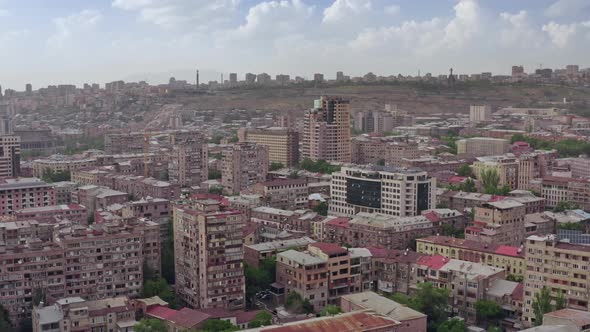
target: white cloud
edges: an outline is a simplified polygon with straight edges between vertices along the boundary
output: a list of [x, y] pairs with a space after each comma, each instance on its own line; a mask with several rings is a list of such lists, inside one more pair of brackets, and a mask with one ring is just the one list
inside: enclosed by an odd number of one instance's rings
[[10, 12], [8, 10], [0, 9], [0, 17], [5, 17], [10, 16]]
[[400, 11], [400, 6], [396, 5], [389, 5], [391, 6], [386, 6], [384, 9], [385, 13], [389, 14], [390, 15], [395, 15], [399, 13]]
[[540, 31], [533, 27], [527, 11], [522, 10], [517, 13], [513, 14], [506, 12], [500, 13], [500, 20], [502, 24], [502, 27], [500, 31], [500, 43], [506, 47], [519, 47], [523, 48], [536, 47], [540, 46], [543, 41], [543, 38]]
[[164, 28], [174, 28], [179, 27], [193, 29], [205, 29], [209, 30], [224, 22], [228, 21], [237, 8], [240, 0], [115, 0], [111, 3], [113, 7], [128, 11], [137, 12], [138, 18], [142, 21], [160, 26]]
[[559, 24], [552, 21], [547, 24], [543, 25], [542, 30], [546, 32], [549, 36], [552, 41], [557, 47], [562, 48], [566, 47], [571, 39], [576, 33], [577, 27], [577, 23], [567, 24]]
[[461, 47], [472, 40], [475, 35], [479, 32], [481, 23], [480, 10], [476, 0], [462, 0], [454, 6], [455, 15], [452, 19], [447, 20], [437, 17], [427, 21], [418, 22], [413, 20], [403, 22], [400, 26], [395, 26], [365, 29], [353, 40], [348, 44], [357, 51], [378, 47], [386, 47], [393, 44], [397, 53], [403, 51], [413, 54], [432, 54], [435, 50], [444, 48], [451, 49], [456, 49]]
[[246, 17], [246, 22], [235, 29], [226, 32], [226, 36], [232, 39], [255, 38], [263, 40], [267, 38], [274, 38], [296, 33], [304, 29], [314, 10], [314, 6], [308, 6], [300, 0], [283, 0], [279, 1], [272, 1], [262, 2], [250, 8]]
[[372, 4], [370, 0], [335, 0], [330, 7], [326, 8], [323, 13], [323, 23], [333, 23], [340, 22], [347, 19], [365, 12], [371, 11], [372, 7]]
[[552, 17], [574, 16], [578, 14], [584, 10], [590, 9], [590, 1], [586, 0], [558, 0], [548, 7], [545, 11], [545, 15]]
[[462, 0], [454, 6], [455, 16], [444, 29], [445, 33], [443, 44], [451, 48], [464, 46], [463, 45], [467, 42], [477, 33], [481, 24], [482, 24], [479, 5], [476, 0]]
[[18, 30], [9, 30], [0, 32], [0, 44], [8, 43], [10, 42], [17, 41], [22, 42], [22, 39], [29, 35], [29, 31], [26, 29], [22, 29]]
[[56, 30], [48, 39], [47, 42], [49, 46], [57, 47], [61, 47], [66, 40], [76, 31], [83, 29], [86, 29], [95, 25], [101, 20], [102, 16], [100, 12], [96, 10], [84, 10], [65, 17], [58, 17], [53, 20]]

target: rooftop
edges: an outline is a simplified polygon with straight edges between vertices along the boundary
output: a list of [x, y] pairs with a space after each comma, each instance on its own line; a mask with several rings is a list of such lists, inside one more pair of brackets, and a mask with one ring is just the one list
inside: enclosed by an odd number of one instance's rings
[[427, 228], [432, 227], [432, 222], [424, 216], [402, 217], [391, 216], [385, 214], [360, 212], [348, 223], [352, 225], [356, 224], [385, 229], [394, 229], [399, 232], [412, 228]]
[[288, 250], [278, 254], [279, 258], [283, 257], [289, 260], [304, 266], [314, 265], [326, 263], [326, 261], [320, 258], [311, 255], [307, 253], [293, 250]]
[[563, 309], [551, 312], [545, 314], [544, 317], [549, 317], [556, 318], [569, 321], [580, 328], [585, 326], [590, 325], [590, 312], [565, 308], [567, 309]]
[[403, 321], [426, 317], [426, 315], [373, 292], [367, 291], [369, 292], [365, 292], [347, 295], [342, 296], [342, 299], [353, 303], [365, 309], [374, 310], [377, 314], [389, 317], [397, 321]]
[[301, 238], [292, 239], [286, 240], [260, 243], [252, 245], [248, 245], [249, 248], [261, 252], [266, 251], [270, 251], [280, 249], [286, 249], [292, 247], [303, 247], [316, 242], [316, 241], [308, 237], [303, 237]]
[[348, 250], [336, 244], [332, 243], [317, 242], [309, 245], [313, 247], [317, 248], [323, 252], [325, 254], [329, 256], [343, 254], [347, 254]]

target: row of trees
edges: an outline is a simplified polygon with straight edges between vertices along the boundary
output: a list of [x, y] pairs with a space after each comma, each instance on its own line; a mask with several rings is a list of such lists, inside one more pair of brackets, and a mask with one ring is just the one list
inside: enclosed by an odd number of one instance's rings
[[71, 179], [71, 175], [70, 171], [59, 171], [55, 172], [51, 169], [49, 168], [45, 168], [42, 175], [42, 180], [49, 183], [65, 181], [70, 181]]
[[569, 139], [563, 140], [556, 142], [549, 141], [527, 136], [521, 134], [517, 134], [512, 136], [511, 141], [513, 143], [517, 141], [523, 141], [529, 143], [533, 148], [538, 149], [542, 149], [546, 150], [555, 149], [561, 157], [572, 157], [577, 156], [583, 154], [590, 154], [590, 143], [578, 140], [573, 139]]
[[324, 160], [319, 160], [315, 162], [308, 158], [306, 158], [299, 162], [298, 168], [312, 172], [330, 174], [334, 172], [340, 171], [341, 167], [336, 165], [333, 165], [328, 162]]

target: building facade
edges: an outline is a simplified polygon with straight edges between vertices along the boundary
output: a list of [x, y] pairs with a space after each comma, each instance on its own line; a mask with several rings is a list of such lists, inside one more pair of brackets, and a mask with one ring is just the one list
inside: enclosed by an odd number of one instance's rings
[[181, 301], [191, 308], [215, 308], [240, 309], [245, 307], [245, 283], [243, 265], [242, 229], [244, 222], [240, 212], [233, 210], [224, 210], [216, 200], [204, 200], [192, 202], [187, 205], [178, 205], [173, 208], [176, 291]]
[[245, 142], [247, 143], [238, 143], [233, 146], [231, 150], [224, 151], [223, 158], [222, 185], [227, 193], [237, 193], [255, 184], [266, 180], [269, 167], [268, 150], [266, 146], [255, 143]]
[[395, 216], [412, 216], [419, 215], [422, 211], [431, 209], [436, 206], [436, 179], [431, 177], [425, 171], [375, 167], [371, 168], [359, 168], [343, 167], [340, 172], [332, 173], [330, 212], [335, 215], [342, 216], [353, 216], [360, 212], [379, 213]]
[[239, 133], [239, 139], [243, 142], [254, 142], [260, 145], [268, 147], [269, 163], [278, 163], [286, 167], [296, 166], [299, 161], [299, 133], [293, 129], [277, 127], [266, 127], [268, 128], [241, 129]]
[[308, 158], [314, 161], [321, 160], [336, 162], [351, 162], [350, 125], [350, 102], [344, 99], [335, 97], [323, 97], [314, 102], [314, 108], [305, 112], [302, 142], [302, 158]]
[[16, 177], [20, 175], [20, 152], [21, 148], [19, 136], [6, 135], [0, 136], [0, 177]]
[[56, 200], [55, 189], [50, 185], [36, 178], [6, 178], [0, 180], [0, 215], [12, 215], [15, 211], [29, 208], [50, 206], [56, 204]]
[[168, 163], [169, 181], [176, 183], [183, 187], [201, 186], [201, 183], [208, 180], [208, 153], [207, 144], [203, 137], [194, 137], [189, 139], [178, 141], [172, 147]]

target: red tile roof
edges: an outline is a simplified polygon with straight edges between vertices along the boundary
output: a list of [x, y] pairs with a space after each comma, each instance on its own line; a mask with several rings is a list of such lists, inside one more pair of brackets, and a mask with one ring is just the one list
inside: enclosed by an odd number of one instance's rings
[[468, 228], [467, 226], [465, 230], [473, 233], [479, 233], [483, 230], [479, 227], [473, 226], [469, 226]]
[[424, 266], [428, 267], [430, 269], [434, 270], [438, 270], [448, 263], [449, 259], [443, 256], [439, 255], [435, 255], [433, 256], [424, 256], [419, 259], [417, 263]]
[[[423, 238], [417, 239], [417, 241], [422, 242], [448, 246], [450, 247], [466, 249], [480, 252], [491, 253], [515, 257], [524, 258], [524, 252], [520, 252], [517, 256], [513, 255], [513, 251], [508, 251], [507, 249], [503, 249], [499, 252], [495, 252], [502, 246], [492, 243], [484, 243], [477, 241], [454, 238], [452, 237], [438, 235], [440, 236], [431, 236]], [[590, 250], [590, 247], [587, 248]], [[517, 247], [513, 247], [517, 249]]]
[[520, 248], [511, 246], [509, 246], [501, 245], [495, 252], [495, 253], [507, 256], [518, 257], [520, 256], [520, 252], [521, 252]]
[[344, 254], [348, 252], [348, 250], [336, 244], [331, 243], [327, 243], [319, 242], [318, 243], [314, 243], [309, 245], [319, 249], [324, 253], [329, 256], [340, 254]]
[[422, 214], [422, 215], [430, 221], [434, 223], [437, 222], [439, 222], [441, 219], [438, 214], [433, 211], [429, 211], [429, 212]]
[[335, 218], [330, 220], [325, 224], [330, 225], [337, 227], [346, 228], [350, 227], [349, 226], [349, 220], [348, 218], [340, 217], [339, 218]]
[[204, 313], [210, 316], [211, 319], [216, 319], [223, 318], [234, 317], [236, 313], [223, 308], [202, 308], [204, 309], [195, 310]]
[[151, 307], [146, 311], [146, 315], [163, 320], [167, 320], [171, 317], [175, 315], [177, 312], [177, 310], [171, 309], [167, 307], [159, 305], [156, 305]]
[[523, 282], [520, 282], [515, 288], [512, 293], [511, 296], [512, 300], [518, 301], [522, 301], [523, 299], [524, 290], [524, 286]]
[[256, 310], [254, 311], [242, 311], [236, 312], [236, 320], [237, 324], [241, 324], [248, 323], [254, 319], [257, 314], [263, 311], [264, 310]]
[[183, 308], [167, 319], [169, 321], [173, 323], [179, 327], [190, 329], [210, 318], [211, 316], [205, 313], [191, 309], [187, 308]]
[[344, 332], [351, 332], [373, 330], [388, 330], [395, 326], [399, 326], [400, 323], [388, 318], [364, 312], [357, 312], [349, 314], [341, 315], [335, 317], [298, 322], [291, 325], [265, 329], [261, 331], [268, 332], [329, 332], [333, 331]]
[[253, 233], [258, 229], [259, 225], [258, 223], [250, 222], [246, 222], [245, 225], [242, 230], [243, 231], [242, 233], [243, 237], [245, 237]]

